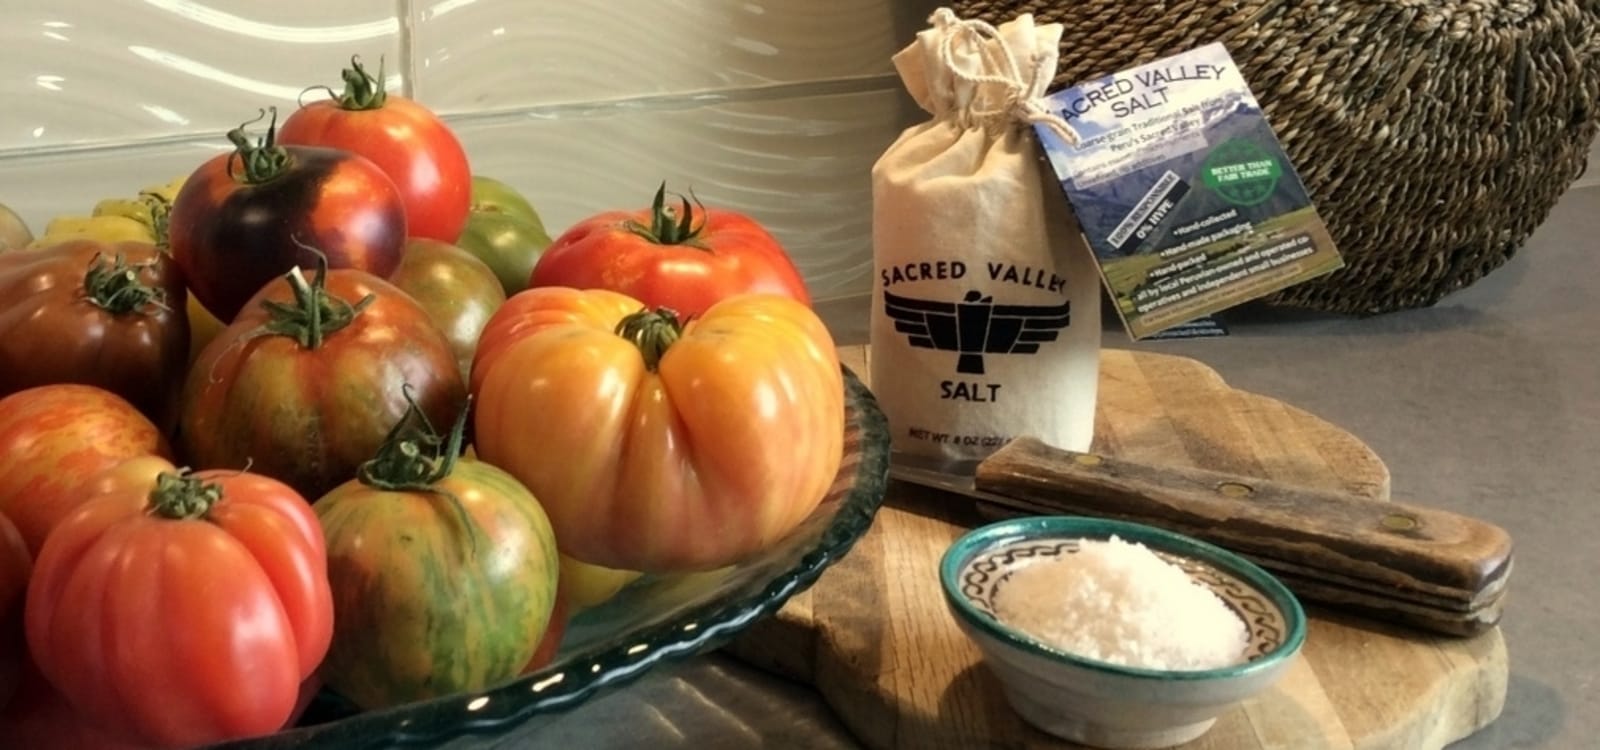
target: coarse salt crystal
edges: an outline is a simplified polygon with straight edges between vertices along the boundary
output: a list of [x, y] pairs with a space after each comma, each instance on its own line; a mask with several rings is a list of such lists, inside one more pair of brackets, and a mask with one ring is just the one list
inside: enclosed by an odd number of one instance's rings
[[1126, 666], [1162, 670], [1198, 670], [1222, 667], [1242, 661], [1248, 642], [1248, 633], [1240, 617], [1211, 590], [1193, 580], [1188, 574], [1139, 543], [1130, 543], [1114, 536], [1106, 540], [1083, 540], [1076, 552], [1035, 561], [1014, 571], [995, 593], [995, 608], [999, 619], [1049, 645], [1083, 657]]

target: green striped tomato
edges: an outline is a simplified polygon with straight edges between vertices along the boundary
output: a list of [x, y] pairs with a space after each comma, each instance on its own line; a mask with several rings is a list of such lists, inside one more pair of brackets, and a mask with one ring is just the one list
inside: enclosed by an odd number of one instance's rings
[[477, 460], [461, 459], [428, 489], [385, 490], [356, 479], [337, 487], [314, 505], [327, 539], [330, 583], [334, 595], [335, 633], [320, 674], [327, 685], [362, 708], [371, 709], [487, 687], [516, 677], [530, 660], [553, 616], [559, 566], [553, 531], [544, 510], [529, 491], [507, 472]]

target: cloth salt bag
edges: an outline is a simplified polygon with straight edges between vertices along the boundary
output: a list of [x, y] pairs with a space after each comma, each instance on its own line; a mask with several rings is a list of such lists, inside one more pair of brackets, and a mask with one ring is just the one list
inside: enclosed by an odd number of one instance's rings
[[872, 171], [874, 288], [870, 331], [872, 387], [891, 427], [895, 463], [964, 474], [1012, 437], [1031, 436], [1062, 449], [1087, 451], [1093, 436], [1101, 328], [1098, 270], [1037, 142], [1032, 124], [1044, 123], [1071, 145], [1078, 141], [1070, 127], [1038, 101], [1056, 71], [1061, 24], [1035, 25], [1029, 13], [996, 27], [940, 9], [929, 18], [932, 26], [892, 59], [909, 93], [933, 118], [904, 132], [878, 159]]

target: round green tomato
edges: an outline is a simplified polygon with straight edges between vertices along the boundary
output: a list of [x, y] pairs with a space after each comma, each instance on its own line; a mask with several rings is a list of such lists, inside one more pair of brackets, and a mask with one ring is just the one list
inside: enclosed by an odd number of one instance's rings
[[541, 218], [535, 208], [524, 196], [511, 186], [496, 179], [480, 175], [472, 177], [471, 186], [471, 210], [477, 212], [493, 212], [512, 215], [534, 224], [544, 231]]
[[398, 267], [388, 280], [416, 300], [444, 335], [455, 354], [463, 379], [467, 377], [480, 334], [489, 319], [507, 298], [502, 286], [492, 269], [472, 254], [451, 244], [423, 238], [411, 238], [407, 244]]
[[466, 224], [456, 244], [487, 264], [501, 282], [503, 291], [508, 296], [526, 288], [533, 268], [551, 240], [537, 213], [525, 199], [503, 183], [487, 178], [475, 177], [473, 181], [473, 203]]
[[559, 560], [549, 518], [530, 492], [508, 473], [480, 461], [460, 459], [448, 476], [433, 483], [431, 491], [386, 491], [353, 479], [323, 497], [313, 506], [324, 528], [328, 547], [328, 573], [334, 599], [335, 633], [319, 675], [331, 689], [367, 710], [461, 692], [483, 689], [516, 677], [530, 661], [551, 620], [557, 591]]

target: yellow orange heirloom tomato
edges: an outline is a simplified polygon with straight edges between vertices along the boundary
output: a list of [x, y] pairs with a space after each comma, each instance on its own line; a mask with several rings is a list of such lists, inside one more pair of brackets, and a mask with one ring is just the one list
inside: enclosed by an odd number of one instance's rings
[[655, 573], [707, 569], [735, 563], [766, 548], [794, 529], [821, 502], [841, 463], [844, 424], [843, 381], [833, 340], [818, 316], [804, 304], [776, 295], [740, 295], [721, 300], [699, 317], [681, 325], [670, 311], [645, 310], [639, 301], [610, 291], [541, 286], [514, 295], [487, 324], [472, 369], [477, 454], [520, 479], [547, 509], [562, 552], [581, 561], [612, 568]]

